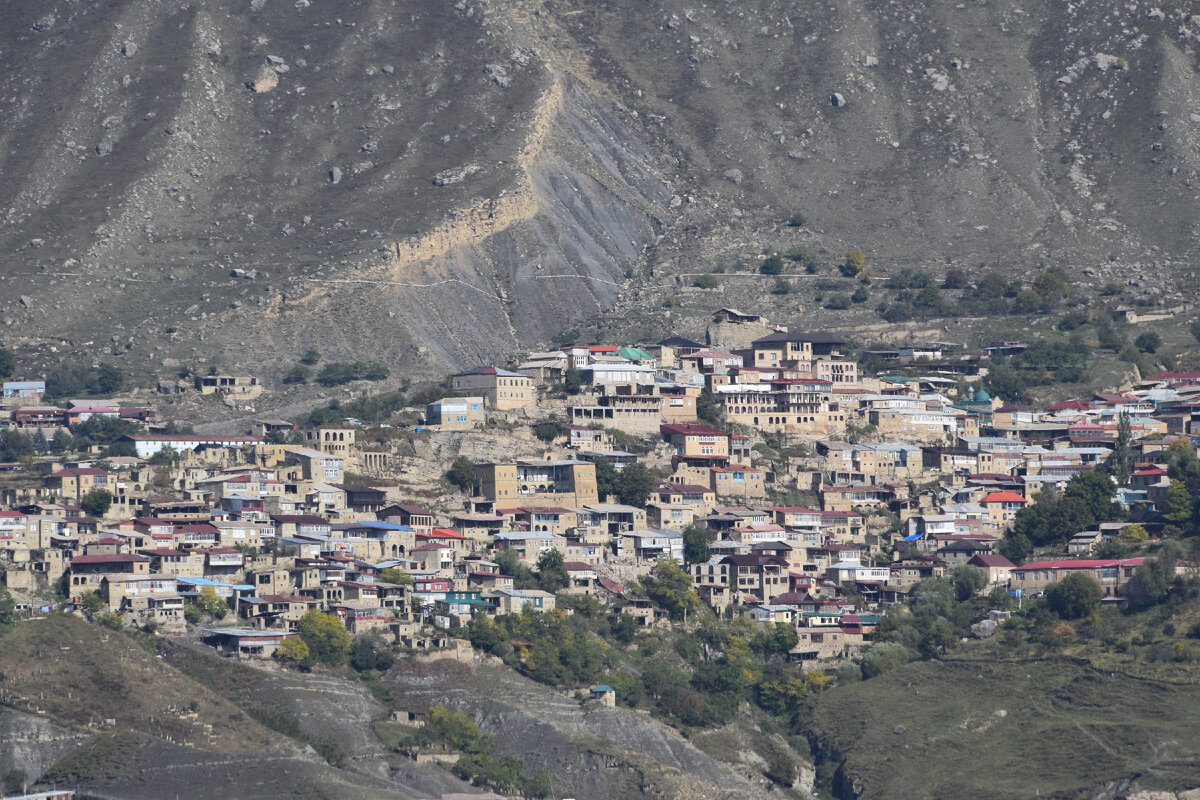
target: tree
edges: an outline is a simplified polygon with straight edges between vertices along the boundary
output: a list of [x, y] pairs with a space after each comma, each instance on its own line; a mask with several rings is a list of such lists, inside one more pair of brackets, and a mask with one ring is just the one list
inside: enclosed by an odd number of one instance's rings
[[380, 582], [402, 586], [411, 586], [413, 583], [413, 578], [407, 572], [395, 567], [390, 567], [382, 570], [379, 574], [378, 579]]
[[621, 503], [638, 507], [644, 507], [656, 483], [656, 476], [643, 462], [634, 462], [625, 466], [618, 474], [615, 481], [615, 490]]
[[384, 672], [392, 666], [394, 659], [389, 647], [377, 631], [371, 631], [357, 637], [354, 641], [350, 657], [350, 664], [357, 671], [362, 672], [369, 671]]
[[694, 281], [694, 287], [705, 289], [714, 289], [719, 287], [720, 283], [719, 279], [714, 275], [710, 273], [706, 273], [697, 277]]
[[305, 613], [299, 622], [298, 629], [301, 637], [317, 661], [332, 665], [343, 664], [350, 649], [351, 637], [336, 616], [313, 609]]
[[1123, 592], [1133, 608], [1144, 608], [1161, 603], [1166, 598], [1170, 591], [1175, 572], [1176, 557], [1178, 553], [1177, 545], [1172, 544], [1163, 548], [1158, 557], [1148, 561], [1137, 568]]
[[32, 441], [23, 431], [16, 429], [10, 429], [0, 433], [0, 460], [15, 461], [34, 455], [34, 449]]
[[452, 484], [464, 491], [469, 491], [473, 486], [475, 474], [475, 466], [473, 462], [465, 456], [461, 455], [454, 459], [448, 472], [447, 477]]
[[699, 604], [699, 597], [695, 589], [691, 577], [675, 561], [668, 559], [660, 559], [651, 570], [651, 575], [642, 582], [648, 597], [675, 619], [682, 619], [688, 611], [695, 609]]
[[296, 637], [284, 639], [274, 653], [272, 657], [281, 662], [293, 664], [303, 669], [310, 669], [314, 662], [310, 649], [303, 639]]
[[24, 769], [14, 768], [5, 773], [3, 780], [4, 795], [20, 795], [24, 793], [28, 783], [28, 776]]
[[311, 370], [302, 364], [297, 364], [284, 376], [283, 383], [288, 384], [306, 384], [311, 376]]
[[1155, 331], [1147, 331], [1136, 338], [1134, 343], [1136, 348], [1141, 351], [1153, 354], [1162, 344], [1161, 336]]
[[791, 293], [793, 289], [791, 282], [785, 278], [781, 277], [778, 277], [775, 282], [771, 291], [772, 294], [777, 295], [786, 295]]
[[706, 563], [710, 559], [709, 543], [715, 540], [716, 533], [706, 528], [701, 528], [695, 525], [688, 525], [683, 532], [685, 564]]
[[45, 455], [49, 450], [49, 444], [42, 429], [38, 428], [30, 438], [34, 451], [39, 455]]
[[708, 386], [705, 386], [698, 395], [696, 405], [698, 419], [710, 425], [719, 426], [723, 423], [724, 411], [722, 406], [717, 400], [715, 395]]
[[13, 624], [16, 620], [16, 607], [14, 599], [7, 588], [0, 587], [0, 626], [7, 626]]
[[16, 362], [14, 354], [11, 350], [4, 348], [0, 348], [0, 378], [7, 378], [11, 376], [15, 370]]
[[594, 463], [596, 476], [598, 497], [603, 501], [610, 495], [616, 493], [616, 482], [618, 473], [612, 463], [603, 458], [599, 458]]
[[1074, 571], [1060, 581], [1047, 586], [1045, 593], [1048, 607], [1062, 619], [1076, 619], [1085, 617], [1097, 610], [1103, 593], [1099, 583], [1090, 576]]
[[980, 592], [987, 584], [987, 576], [984, 571], [972, 565], [962, 564], [954, 569], [952, 575], [952, 582], [954, 586], [956, 597], [959, 602], [965, 602]]
[[899, 667], [912, 660], [917, 655], [901, 644], [893, 642], [880, 642], [873, 645], [863, 656], [861, 666], [861, 673], [863, 678], [869, 679]]
[[562, 426], [557, 422], [551, 421], [534, 425], [532, 429], [536, 438], [546, 443], [550, 443], [562, 433]]
[[564, 389], [568, 394], [573, 395], [577, 394], [581, 391], [582, 383], [581, 372], [572, 364], [563, 372], [563, 379]]
[[1166, 501], [1166, 510], [1163, 516], [1167, 520], [1178, 525], [1184, 525], [1191, 521], [1194, 501], [1184, 482], [1177, 480], [1172, 480], [1168, 489]]
[[843, 274], [849, 277], [857, 277], [866, 269], [867, 261], [865, 254], [859, 250], [851, 250], [847, 252], [845, 260], [843, 264], [840, 268]]
[[54, 454], [60, 454], [70, 451], [72, 444], [72, 436], [62, 427], [57, 428], [50, 442], [50, 452]]
[[537, 568], [538, 581], [542, 590], [547, 592], [554, 593], [568, 587], [570, 583], [570, 578], [564, 566], [563, 554], [558, 549], [550, 549], [545, 551], [538, 557]]
[[95, 386], [100, 394], [112, 394], [120, 391], [124, 383], [124, 377], [118, 368], [104, 361], [96, 372]]
[[1122, 412], [1118, 418], [1118, 424], [1113, 451], [1106, 463], [1106, 469], [1112, 477], [1117, 486], [1126, 486], [1131, 478], [1133, 460], [1130, 446], [1131, 438], [1131, 426], [1130, 417], [1127, 412]]
[[313, 366], [321, 360], [321, 355], [317, 349], [310, 346], [299, 359], [301, 364], [309, 366]]
[[778, 254], [773, 254], [762, 262], [760, 269], [761, 274], [775, 276], [782, 274], [784, 267], [784, 263], [782, 257]]
[[146, 463], [152, 466], [158, 466], [169, 467], [175, 465], [181, 458], [180, 453], [173, 447], [169, 445], [163, 447], [150, 456]]
[[113, 498], [112, 492], [106, 488], [96, 487], [91, 490], [80, 499], [80, 507], [90, 516], [98, 519], [103, 518], [112, 506]]
[[870, 293], [866, 286], [859, 286], [851, 296], [851, 301], [856, 304], [866, 303], [870, 297]]
[[214, 587], [210, 586], [203, 586], [198, 594], [196, 601], [197, 607], [205, 614], [217, 620], [223, 619], [227, 615], [229, 608], [227, 601], [218, 595]]

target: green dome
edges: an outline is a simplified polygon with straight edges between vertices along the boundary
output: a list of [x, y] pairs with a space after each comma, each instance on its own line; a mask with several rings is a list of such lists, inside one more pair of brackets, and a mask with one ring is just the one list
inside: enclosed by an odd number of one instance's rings
[[980, 389], [974, 396], [974, 402], [991, 402], [991, 398], [989, 394], [984, 389]]

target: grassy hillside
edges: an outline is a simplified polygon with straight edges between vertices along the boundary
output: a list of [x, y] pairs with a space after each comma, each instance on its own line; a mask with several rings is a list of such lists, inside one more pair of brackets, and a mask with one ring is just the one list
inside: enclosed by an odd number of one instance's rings
[[977, 798], [1094, 797], [1103, 790], [1148, 789], [1179, 791], [1200, 786], [1200, 732], [1193, 723], [1200, 692], [1194, 685], [1161, 682], [1099, 671], [1065, 658], [1031, 662], [960, 661], [915, 663], [870, 681], [837, 688], [820, 697], [806, 726], [819, 753], [841, 763], [834, 773], [827, 764], [822, 774], [841, 797]]
[[251, 719], [245, 712], [219, 694], [188, 679], [164, 663], [136, 639], [68, 616], [57, 615], [19, 624], [0, 637], [0, 671], [5, 676], [3, 703], [23, 711], [43, 712], [51, 718], [75, 727], [130, 729], [217, 752], [296, 754], [300, 748]]

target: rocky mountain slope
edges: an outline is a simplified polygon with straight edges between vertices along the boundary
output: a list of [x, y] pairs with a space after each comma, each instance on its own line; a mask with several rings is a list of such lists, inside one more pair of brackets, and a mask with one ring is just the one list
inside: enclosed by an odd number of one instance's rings
[[835, 257], [852, 246], [867, 250], [879, 272], [901, 265], [1021, 270], [1055, 263], [1078, 275], [1103, 264], [1115, 276], [1137, 275], [1169, 291], [1194, 289], [1200, 159], [1200, 18], [1188, 4], [932, 2], [850, 0], [818, 6], [771, 2], [463, 2], [227, 0], [191, 5], [4, 0], [0, 48], [0, 327], [4, 339], [52, 363], [63, 357], [120, 357], [130, 368], [160, 372], [162, 359], [216, 353], [227, 367], [294, 355], [315, 342], [332, 357], [372, 357], [427, 375], [508, 354], [586, 320], [661, 317], [660, 301], [678, 276], [756, 260], [765, 249], [802, 245]]

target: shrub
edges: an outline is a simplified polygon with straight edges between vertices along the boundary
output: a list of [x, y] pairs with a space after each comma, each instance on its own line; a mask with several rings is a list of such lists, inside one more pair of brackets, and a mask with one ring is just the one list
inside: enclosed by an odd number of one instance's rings
[[867, 261], [865, 254], [859, 250], [851, 250], [847, 252], [845, 260], [840, 267], [842, 273], [848, 277], [856, 277], [866, 269]]
[[865, 303], [869, 298], [869, 290], [864, 286], [859, 286], [851, 296], [851, 301], [856, 304]]
[[782, 274], [784, 267], [783, 258], [777, 254], [773, 254], [764, 260], [760, 266], [760, 272], [765, 275], [778, 275]]
[[966, 275], [964, 271], [960, 269], [952, 269], [947, 271], [942, 287], [945, 289], [960, 289], [966, 286]]
[[788, 221], [788, 227], [803, 227], [806, 223], [806, 219], [804, 215], [800, 213], [794, 213]]
[[833, 310], [841, 310], [848, 309], [851, 305], [851, 298], [847, 295], [843, 293], [837, 293], [829, 297], [825, 304], [825, 308]]
[[1060, 331], [1068, 332], [1078, 329], [1089, 322], [1089, 314], [1084, 310], [1075, 310], [1069, 312], [1062, 317], [1057, 326]]
[[773, 287], [771, 293], [775, 295], [786, 295], [792, 292], [793, 287], [790, 281], [781, 277], [776, 279]]
[[699, 276], [694, 280], [693, 285], [698, 288], [707, 289], [714, 289], [720, 287], [720, 281], [716, 276], [710, 273], [706, 273]]

